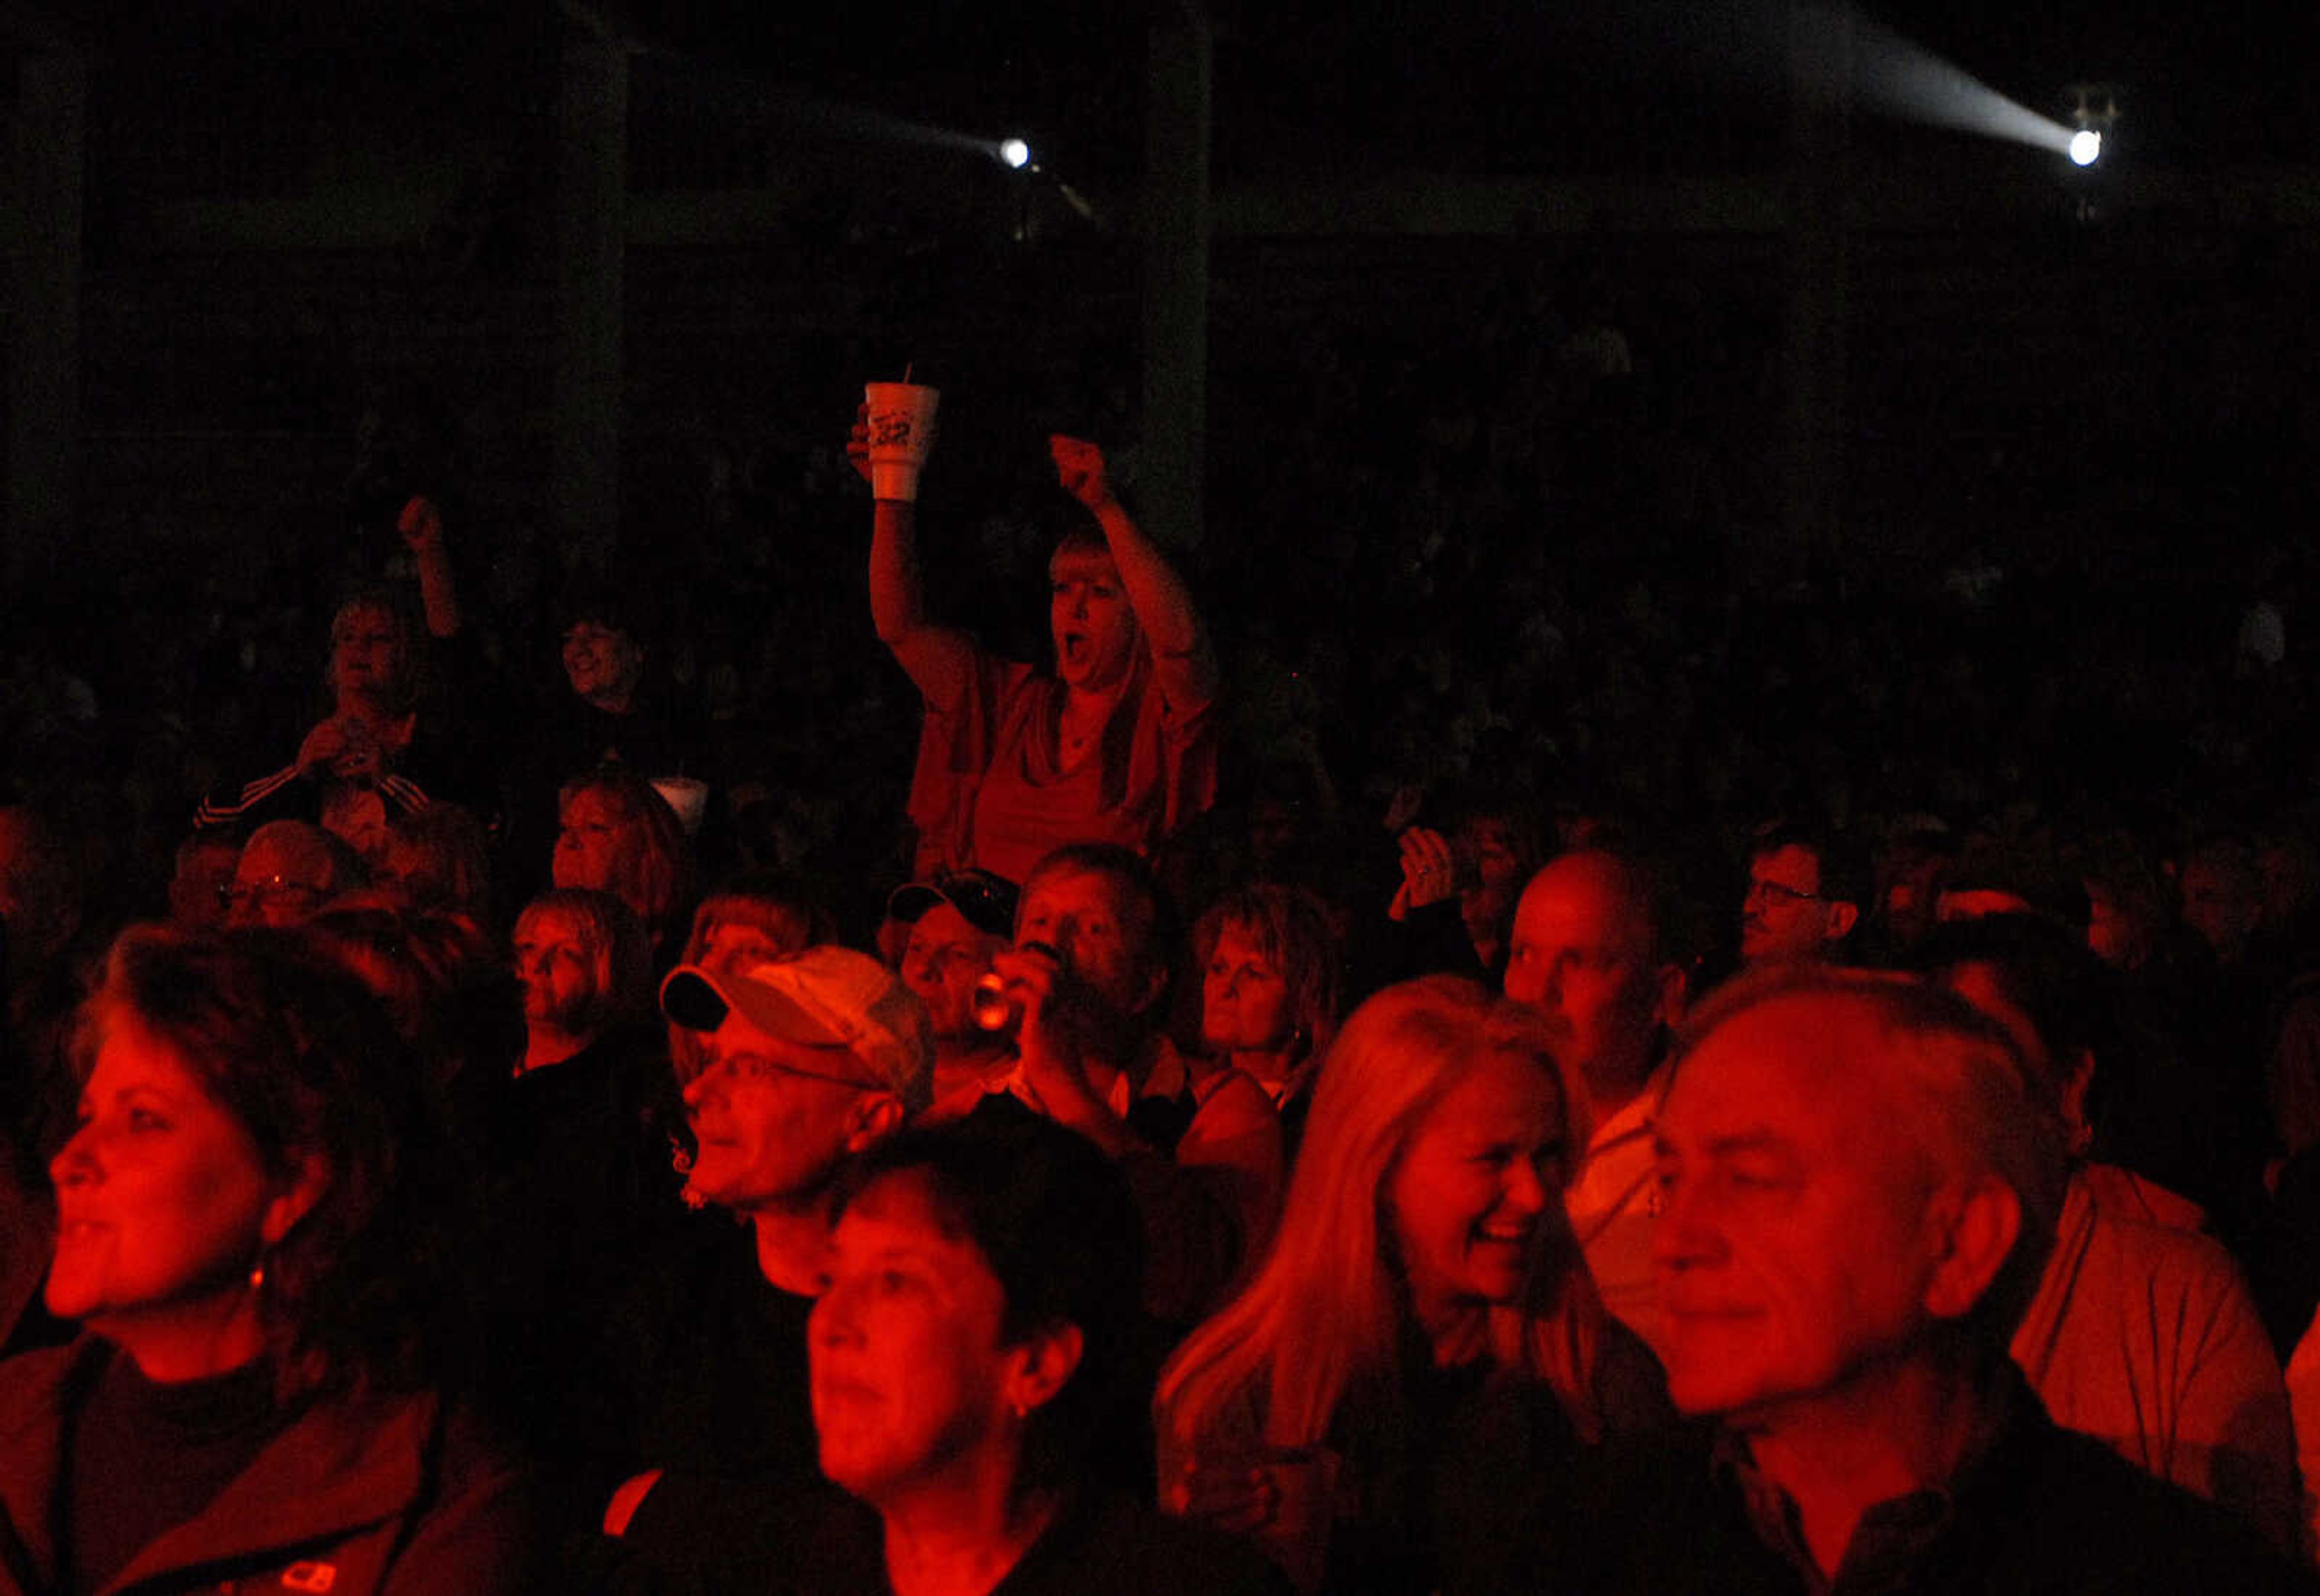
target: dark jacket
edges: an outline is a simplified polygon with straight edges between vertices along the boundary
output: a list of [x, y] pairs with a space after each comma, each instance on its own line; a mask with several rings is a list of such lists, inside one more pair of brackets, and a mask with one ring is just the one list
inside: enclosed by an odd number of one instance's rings
[[[531, 1558], [530, 1516], [516, 1474], [460, 1419], [425, 1394], [317, 1401], [288, 1424], [204, 1510], [145, 1546], [105, 1591], [327, 1591], [332, 1596], [440, 1592], [494, 1596], [527, 1589]], [[113, 1349], [86, 1336], [69, 1347], [29, 1354], [0, 1365], [0, 1596], [38, 1596], [55, 1588], [58, 1555], [53, 1528], [64, 1449], [75, 1412]]]
[[[2223, 1510], [2135, 1468], [2098, 1442], [2056, 1427], [2026, 1385], [2009, 1380], [2000, 1427], [1989, 1447], [1952, 1483], [1946, 1509], [1926, 1533], [1883, 1556], [1865, 1556], [1862, 1530], [1831, 1587], [1837, 1596], [1987, 1596], [1988, 1592], [2171, 1596], [2207, 1591], [2243, 1593], [2306, 1591], [2314, 1586], [2309, 1571], [2290, 1564]], [[1543, 1515], [1526, 1589], [1563, 1593], [1734, 1592], [1784, 1596], [1811, 1589], [1803, 1574], [1754, 1530], [1735, 1468], [1718, 1460], [1713, 1427], [1696, 1424], [1617, 1459], [1593, 1481], [1573, 1483], [1559, 1510]]]

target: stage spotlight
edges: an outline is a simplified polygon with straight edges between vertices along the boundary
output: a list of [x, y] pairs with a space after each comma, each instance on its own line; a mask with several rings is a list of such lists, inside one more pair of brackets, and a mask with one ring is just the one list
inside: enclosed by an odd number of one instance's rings
[[1021, 169], [1029, 163], [1030, 151], [1027, 143], [1020, 138], [1010, 138], [999, 144], [998, 154], [1002, 162], [1011, 168]]
[[2102, 140], [2100, 132], [2093, 129], [2080, 129], [2073, 134], [2070, 141], [2069, 151], [2071, 159], [2080, 168], [2090, 166], [2098, 159], [2101, 150]]

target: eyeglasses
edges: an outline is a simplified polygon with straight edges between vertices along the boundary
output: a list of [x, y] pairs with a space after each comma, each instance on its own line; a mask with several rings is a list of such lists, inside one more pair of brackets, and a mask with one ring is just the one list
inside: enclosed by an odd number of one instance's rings
[[1752, 878], [1743, 903], [1762, 900], [1770, 903], [1788, 905], [1802, 902], [1825, 901], [1821, 893], [1802, 891], [1775, 881]]
[[276, 899], [294, 899], [307, 907], [320, 902], [326, 894], [324, 889], [277, 875], [258, 882], [221, 884], [217, 890], [218, 902], [228, 910], [254, 905], [260, 905]]
[[[858, 1091], [873, 1090], [872, 1084], [854, 1076], [799, 1067], [751, 1052], [726, 1056], [706, 1065], [691, 1081], [690, 1086], [702, 1086], [711, 1084], [721, 1092], [741, 1083], [766, 1084], [783, 1075], [835, 1084]], [[853, 1056], [848, 1049], [837, 1046], [820, 1047], [800, 1043], [816, 1052], [827, 1052], [846, 1059]]]

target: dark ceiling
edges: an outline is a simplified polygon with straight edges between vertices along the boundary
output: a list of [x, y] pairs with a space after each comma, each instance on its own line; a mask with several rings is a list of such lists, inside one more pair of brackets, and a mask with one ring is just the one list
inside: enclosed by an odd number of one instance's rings
[[[1467, 0], [1212, 0], [1215, 153], [1219, 177], [1392, 168], [1479, 172], [1718, 170], [1757, 166], [1776, 155], [1783, 124], [1787, 9], [1771, 0], [1585, 0], [1556, 6]], [[560, 27], [604, 28], [671, 67], [770, 94], [795, 92], [991, 137], [1020, 129], [1065, 162], [1099, 177], [1127, 177], [1142, 149], [1146, 34], [1153, 15], [1182, 16], [1175, 0], [1110, 5], [1078, 0], [916, 0], [916, 4], [784, 8], [760, 0], [510, 0], [486, 6], [435, 0], [253, 0], [74, 7], [58, 3], [0, 8], [21, 18], [54, 18], [113, 57], [187, 61], [188, 91], [205, 75], [313, 73], [411, 87], [413, 114], [425, 113], [430, 80], [458, 80], [457, 64], [537, 55]], [[2309, 82], [2308, 7], [2188, 6], [2161, 0], [2063, 0], [2032, 6], [1990, 0], [1880, 0], [1867, 10], [1884, 25], [2039, 112], [2058, 113], [2073, 82], [2116, 85], [2125, 132], [2143, 159], [2189, 168], [2311, 160], [2320, 100]]]

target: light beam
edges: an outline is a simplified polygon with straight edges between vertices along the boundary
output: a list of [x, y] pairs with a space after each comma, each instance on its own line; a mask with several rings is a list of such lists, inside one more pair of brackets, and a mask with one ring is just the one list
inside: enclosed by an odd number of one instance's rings
[[1857, 12], [1817, 5], [1805, 9], [1799, 23], [1832, 48], [1816, 53], [1820, 60], [1850, 60], [1849, 84], [1807, 84], [1805, 88], [1834, 99], [1838, 89], [1849, 86], [1858, 104], [1905, 120], [2025, 144], [2077, 159], [2073, 138], [2080, 131], [2028, 108], [1976, 79], [1962, 68]]

